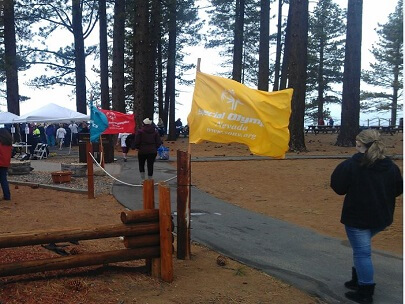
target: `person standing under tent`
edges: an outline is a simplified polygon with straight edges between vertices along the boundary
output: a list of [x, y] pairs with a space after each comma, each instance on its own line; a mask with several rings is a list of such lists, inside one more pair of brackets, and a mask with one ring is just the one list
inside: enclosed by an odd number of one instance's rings
[[392, 160], [385, 156], [385, 148], [378, 130], [368, 129], [360, 132], [356, 138], [356, 148], [358, 152], [348, 159], [339, 164], [331, 175], [331, 187], [338, 195], [345, 195], [341, 216], [341, 223], [345, 225], [346, 233], [353, 251], [352, 279], [344, 284], [346, 288], [354, 290], [345, 293], [346, 298], [359, 303], [372, 303], [375, 286], [374, 277], [374, 270], [371, 257], [371, 238], [392, 224], [395, 207], [396, 199], [403, 191], [403, 181], [400, 170]]
[[130, 147], [127, 146], [126, 141], [129, 135], [132, 135], [129, 133], [119, 133], [118, 136], [116, 145], [119, 145], [120, 143], [120, 147], [121, 147], [124, 160], [124, 162], [127, 162], [127, 154], [129, 150]]
[[69, 124], [63, 124], [63, 128], [64, 127], [66, 132], [64, 140], [64, 146], [66, 147], [70, 147], [71, 143], [71, 141], [72, 135], [71, 130], [68, 125]]
[[78, 143], [78, 139], [77, 141], [78, 135], [78, 125], [74, 122], [72, 121], [70, 125], [69, 126], [70, 132], [71, 130], [72, 140], [72, 145], [77, 145]]
[[56, 132], [56, 136], [57, 142], [59, 146], [59, 150], [62, 150], [63, 143], [67, 132], [66, 131], [62, 124], [60, 124], [60, 125]]
[[8, 130], [4, 128], [0, 128], [0, 182], [3, 193], [3, 200], [11, 200], [11, 195], [9, 185], [7, 178], [8, 168], [10, 166], [12, 151], [12, 137]]
[[50, 124], [46, 127], [45, 131], [47, 139], [47, 143], [49, 147], [54, 146], [56, 145], [55, 138], [56, 131], [55, 130], [55, 126], [53, 124]]
[[145, 162], [147, 163], [148, 175], [148, 179], [153, 179], [153, 170], [154, 164], [157, 154], [157, 150], [162, 143], [160, 136], [151, 120], [148, 118], [143, 119], [143, 126], [137, 132], [135, 136], [135, 142], [134, 146], [138, 151], [138, 156], [139, 170], [142, 180], [146, 179], [145, 178]]

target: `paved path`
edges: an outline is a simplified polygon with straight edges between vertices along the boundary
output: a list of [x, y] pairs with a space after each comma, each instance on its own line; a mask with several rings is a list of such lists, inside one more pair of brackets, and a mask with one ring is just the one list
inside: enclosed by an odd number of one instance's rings
[[[192, 188], [191, 199], [191, 210], [192, 214], [191, 233], [192, 239], [209, 247], [214, 250], [284, 281], [311, 294], [319, 297], [328, 303], [348, 303], [344, 296], [343, 282], [351, 277], [351, 249], [347, 242], [334, 238], [322, 235], [310, 230], [282, 221], [243, 209], [215, 198], [195, 188]], [[373, 257], [376, 273], [375, 278], [377, 285], [373, 303], [395, 304], [403, 302], [403, 261], [402, 257], [387, 252], [373, 251]], [[136, 158], [130, 158], [126, 163], [122, 162], [120, 180], [136, 186], [130, 186], [114, 182], [113, 194], [120, 203], [132, 210], [142, 209], [142, 191]], [[155, 164], [154, 182], [170, 179], [176, 175], [176, 169], [167, 162], [159, 161]], [[172, 213], [176, 212], [176, 179], [169, 181], [171, 189]], [[158, 194], [156, 189], [154, 201], [158, 202]], [[199, 161], [208, 161], [200, 158]]]

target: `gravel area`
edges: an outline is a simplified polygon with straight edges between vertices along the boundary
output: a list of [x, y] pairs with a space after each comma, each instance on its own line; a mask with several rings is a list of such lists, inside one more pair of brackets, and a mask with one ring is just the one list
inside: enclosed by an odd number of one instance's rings
[[[8, 175], [8, 179], [11, 185], [14, 182], [22, 182], [34, 184], [47, 185], [51, 185], [56, 186], [59, 188], [66, 188], [87, 191], [87, 177], [71, 177], [71, 181], [66, 183], [57, 184], [53, 182], [52, 177], [50, 172], [44, 172], [33, 170], [29, 174], [19, 175]], [[96, 195], [103, 194], [112, 194], [112, 187], [114, 180], [100, 171], [95, 168], [94, 182], [95, 192]], [[68, 156], [64, 155], [62, 156], [58, 156], [50, 157], [46, 160], [47, 162], [66, 163], [78, 163], [78, 156]]]

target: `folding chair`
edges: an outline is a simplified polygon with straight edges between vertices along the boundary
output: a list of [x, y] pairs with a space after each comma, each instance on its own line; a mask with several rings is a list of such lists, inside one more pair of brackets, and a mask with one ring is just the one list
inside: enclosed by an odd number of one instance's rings
[[38, 143], [35, 149], [34, 150], [34, 154], [33, 156], [37, 159], [41, 159], [45, 158], [46, 159], [48, 155], [47, 150], [48, 145], [46, 144]]

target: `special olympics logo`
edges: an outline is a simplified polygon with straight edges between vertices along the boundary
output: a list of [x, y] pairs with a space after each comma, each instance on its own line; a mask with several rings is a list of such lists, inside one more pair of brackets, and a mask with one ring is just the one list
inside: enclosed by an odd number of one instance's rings
[[235, 111], [238, 105], [243, 105], [243, 104], [240, 100], [235, 97], [235, 91], [232, 89], [227, 89], [229, 90], [224, 90], [221, 95], [221, 100], [231, 104], [231, 108], [234, 112]]
[[111, 121], [115, 121], [116, 119], [116, 114], [112, 112], [107, 112], [106, 115], [108, 120]]

